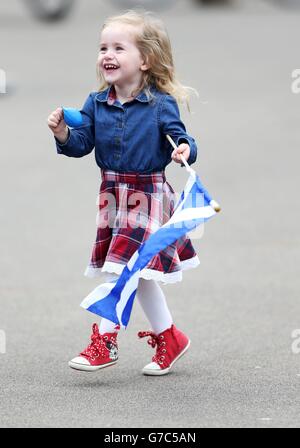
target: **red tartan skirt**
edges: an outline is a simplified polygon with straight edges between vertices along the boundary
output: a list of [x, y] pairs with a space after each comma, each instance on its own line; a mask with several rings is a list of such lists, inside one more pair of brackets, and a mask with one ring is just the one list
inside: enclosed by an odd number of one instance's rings
[[[132, 255], [147, 238], [167, 221], [173, 213], [176, 202], [176, 194], [171, 186], [166, 180], [164, 171], [160, 171], [149, 174], [129, 173], [122, 173], [110, 170], [101, 170], [102, 180], [98, 197], [97, 232], [96, 239], [92, 251], [91, 259], [85, 271], [85, 275], [89, 277], [99, 276], [103, 272], [112, 272], [120, 274]], [[161, 281], [165, 283], [171, 283], [183, 280], [181, 271], [198, 266], [200, 262], [189, 237], [184, 236], [154, 256], [141, 272], [141, 277]]]

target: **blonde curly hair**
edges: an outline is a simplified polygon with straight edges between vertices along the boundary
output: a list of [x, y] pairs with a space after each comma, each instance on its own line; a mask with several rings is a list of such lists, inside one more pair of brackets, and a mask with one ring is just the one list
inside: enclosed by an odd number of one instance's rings
[[[172, 95], [179, 103], [186, 103], [187, 109], [190, 111], [189, 103], [190, 93], [193, 92], [198, 96], [197, 90], [191, 87], [185, 86], [176, 78], [170, 40], [166, 29], [162, 21], [152, 15], [152, 12], [147, 11], [128, 10], [124, 14], [108, 17], [103, 25], [102, 30], [112, 24], [118, 23], [133, 26], [136, 30], [136, 45], [140, 52], [142, 57], [149, 66], [148, 70], [142, 72], [142, 82], [138, 89], [132, 92], [132, 96], [136, 96], [140, 92], [144, 90], [149, 100], [153, 98], [150, 88], [153, 83], [159, 91]], [[99, 92], [104, 91], [109, 85], [105, 80], [101, 71], [97, 67], [97, 75], [100, 81]]]

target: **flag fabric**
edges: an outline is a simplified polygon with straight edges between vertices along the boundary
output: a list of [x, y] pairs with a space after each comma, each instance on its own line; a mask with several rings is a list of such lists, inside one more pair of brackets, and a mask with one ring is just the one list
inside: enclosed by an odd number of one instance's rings
[[123, 270], [118, 280], [105, 283], [95, 288], [81, 303], [81, 307], [91, 312], [107, 319], [122, 327], [126, 327], [129, 321], [131, 312], [139, 281], [140, 272], [156, 254], [181, 237], [205, 222], [217, 213], [210, 204], [212, 198], [202, 184], [199, 177], [193, 169], [189, 168], [190, 174], [184, 189], [181, 194], [178, 200], [171, 218], [145, 241], [141, 245], [138, 250], [134, 253]]

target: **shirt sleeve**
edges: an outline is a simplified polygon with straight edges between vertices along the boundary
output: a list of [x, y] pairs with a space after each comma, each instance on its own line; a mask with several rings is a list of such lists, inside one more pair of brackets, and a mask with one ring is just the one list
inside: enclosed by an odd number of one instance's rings
[[76, 129], [68, 129], [68, 138], [66, 142], [62, 144], [54, 137], [55, 139], [57, 151], [58, 154], [63, 154], [70, 157], [75, 157], [77, 158], [82, 157], [90, 153], [93, 149], [95, 145], [94, 117], [94, 103], [92, 94], [90, 94], [85, 103], [80, 111], [82, 115], [83, 121], [82, 125], [80, 127], [76, 127]]
[[[197, 146], [194, 139], [187, 134], [185, 126], [183, 122], [181, 121], [180, 114], [177, 102], [174, 97], [170, 95], [166, 95], [162, 102], [162, 104], [159, 116], [159, 123], [163, 134], [166, 135], [168, 134], [174, 141], [177, 146], [183, 143], [187, 143], [190, 147], [190, 155], [187, 161], [189, 165], [193, 164], [196, 160], [197, 156]], [[170, 153], [173, 151], [173, 146], [169, 143]], [[185, 166], [181, 162], [181, 167]]]

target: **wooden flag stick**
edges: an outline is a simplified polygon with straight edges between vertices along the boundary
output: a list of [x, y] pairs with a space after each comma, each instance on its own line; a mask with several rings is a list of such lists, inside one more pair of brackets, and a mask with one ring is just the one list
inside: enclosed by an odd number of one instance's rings
[[[221, 208], [219, 204], [213, 198], [210, 202], [210, 205], [216, 212], [220, 212]], [[185, 159], [181, 153], [180, 155], [181, 159], [184, 164], [186, 168], [189, 172], [193, 170], [192, 169]], [[166, 136], [170, 143], [174, 149], [177, 149], [177, 147], [175, 143], [171, 137], [167, 134]]]
[[[191, 171], [190, 165], [188, 164], [186, 160], [183, 156], [184, 155], [180, 154], [181, 159], [188, 171]], [[166, 135], [167, 138], [174, 149], [177, 149], [177, 147], [175, 143], [172, 138], [168, 135]]]

